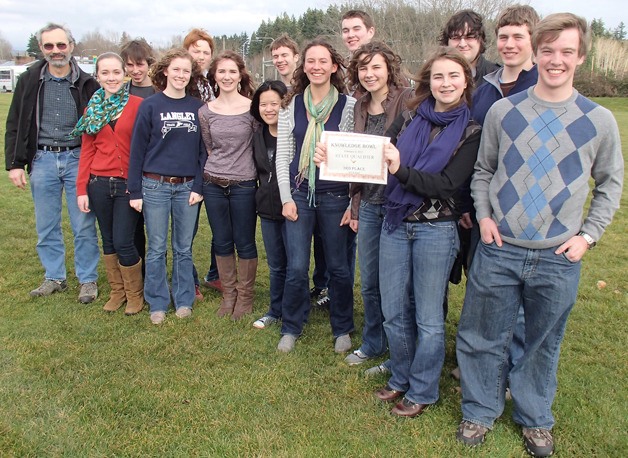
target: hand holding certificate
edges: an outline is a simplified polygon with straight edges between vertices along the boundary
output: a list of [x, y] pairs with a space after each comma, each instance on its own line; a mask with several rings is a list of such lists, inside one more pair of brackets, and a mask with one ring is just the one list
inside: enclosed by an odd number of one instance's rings
[[386, 184], [388, 171], [384, 156], [384, 146], [390, 142], [390, 138], [364, 134], [324, 131], [320, 141], [326, 145], [326, 160], [320, 164], [320, 179], [333, 181], [356, 182], [382, 184]]

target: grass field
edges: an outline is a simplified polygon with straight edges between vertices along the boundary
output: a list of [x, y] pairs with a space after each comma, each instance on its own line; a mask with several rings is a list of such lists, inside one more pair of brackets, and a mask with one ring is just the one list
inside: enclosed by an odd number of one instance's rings
[[[374, 399], [371, 392], [385, 383], [387, 377], [365, 378], [362, 367], [349, 367], [335, 354], [327, 314], [315, 311], [294, 353], [278, 354], [279, 327], [258, 331], [250, 323], [266, 311], [268, 298], [268, 274], [259, 232], [260, 265], [254, 316], [237, 323], [217, 318], [218, 295], [210, 293], [196, 306], [193, 319], [182, 321], [171, 316], [162, 327], [151, 326], [146, 312], [132, 318], [100, 311], [108, 292], [101, 269], [101, 298], [87, 307], [76, 302], [78, 286], [73, 273], [70, 229], [65, 225], [70, 289], [48, 298], [30, 299], [27, 292], [39, 284], [43, 274], [37, 255], [31, 193], [14, 188], [6, 178], [0, 179], [0, 355], [0, 456], [200, 456], [355, 457], [450, 456], [525, 457], [519, 429], [510, 418], [511, 405], [481, 448], [471, 450], [457, 443], [453, 435], [460, 418], [460, 398], [455, 381], [447, 375], [455, 365], [453, 343], [464, 290], [462, 285], [452, 287], [447, 332], [447, 358], [441, 379], [441, 400], [418, 419], [397, 419], [389, 414], [390, 407]], [[628, 456], [628, 364], [626, 359], [628, 308], [628, 200], [624, 192], [622, 207], [600, 244], [585, 256], [579, 299], [569, 321], [559, 369], [559, 387], [554, 409], [557, 424], [554, 431], [558, 456]], [[598, 100], [613, 111], [620, 126], [626, 158], [628, 150], [628, 99]], [[195, 262], [201, 271], [209, 265], [209, 230], [204, 219], [194, 246]], [[0, 130], [3, 144], [6, 112], [12, 96], [0, 93]], [[356, 329], [362, 326], [362, 299], [356, 294]], [[606, 288], [597, 289], [598, 279], [606, 282]], [[360, 332], [356, 332], [353, 343], [359, 344]]]

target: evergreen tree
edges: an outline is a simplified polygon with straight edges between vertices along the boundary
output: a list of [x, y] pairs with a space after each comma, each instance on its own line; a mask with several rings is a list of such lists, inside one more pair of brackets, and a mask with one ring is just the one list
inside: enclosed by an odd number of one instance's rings
[[36, 37], [35, 34], [31, 34], [28, 41], [27, 50], [26, 50], [28, 55], [36, 58], [37, 59], [41, 59], [43, 58], [43, 54], [42, 54]]

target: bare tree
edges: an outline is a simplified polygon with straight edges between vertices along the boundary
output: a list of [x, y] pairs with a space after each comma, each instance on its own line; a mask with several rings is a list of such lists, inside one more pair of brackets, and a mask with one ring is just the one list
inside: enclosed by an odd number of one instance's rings
[[12, 58], [12, 47], [10, 43], [7, 39], [6, 40], [0, 31], [0, 62], [4, 61], [9, 60]]

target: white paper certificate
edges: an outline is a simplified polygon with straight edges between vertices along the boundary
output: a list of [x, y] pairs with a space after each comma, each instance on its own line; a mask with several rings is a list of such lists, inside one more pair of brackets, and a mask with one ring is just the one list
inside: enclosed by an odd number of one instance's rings
[[334, 181], [386, 184], [388, 171], [384, 158], [384, 145], [390, 142], [390, 138], [372, 135], [331, 131], [323, 131], [320, 141], [326, 145], [326, 161], [320, 164], [320, 179]]

